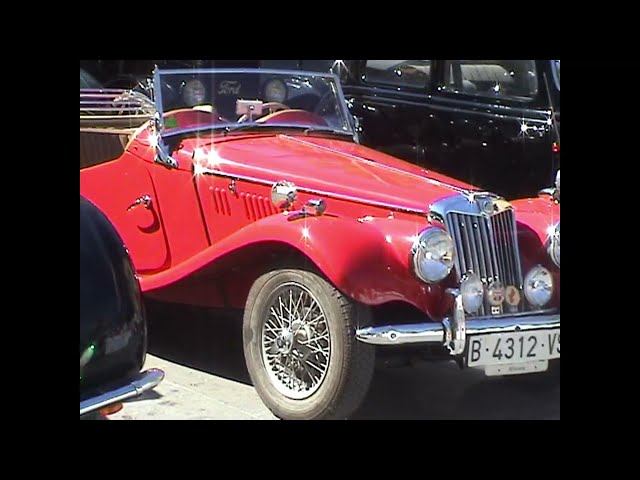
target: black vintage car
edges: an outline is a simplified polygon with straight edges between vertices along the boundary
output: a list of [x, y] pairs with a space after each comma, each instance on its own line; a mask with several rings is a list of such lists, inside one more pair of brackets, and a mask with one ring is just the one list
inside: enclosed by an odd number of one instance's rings
[[89, 201], [80, 197], [80, 419], [86, 419], [118, 411], [123, 401], [138, 396], [160, 384], [165, 373], [157, 368], [141, 372], [147, 352], [147, 334], [146, 319], [138, 282], [127, 251], [119, 235], [104, 214]]
[[535, 195], [539, 190], [551, 186], [559, 166], [560, 60], [346, 60], [332, 62], [333, 71], [340, 76], [346, 97], [352, 102], [351, 111], [360, 121], [362, 143], [433, 170], [439, 171], [510, 198]]

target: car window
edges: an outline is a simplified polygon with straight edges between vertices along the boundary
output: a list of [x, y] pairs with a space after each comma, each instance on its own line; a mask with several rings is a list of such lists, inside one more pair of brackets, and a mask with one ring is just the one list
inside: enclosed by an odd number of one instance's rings
[[446, 60], [445, 65], [445, 89], [459, 93], [463, 93], [493, 97], [512, 97], [520, 99], [532, 99], [538, 92], [538, 78], [535, 60]]
[[386, 85], [402, 86], [414, 88], [425, 88], [429, 83], [431, 75], [431, 60], [367, 60], [363, 80], [368, 83], [374, 83]]

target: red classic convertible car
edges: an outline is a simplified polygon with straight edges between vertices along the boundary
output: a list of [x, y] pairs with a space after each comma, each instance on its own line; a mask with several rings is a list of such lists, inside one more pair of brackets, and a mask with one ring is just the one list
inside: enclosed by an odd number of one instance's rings
[[154, 74], [154, 110], [139, 97], [120, 91], [81, 91], [81, 193], [106, 212], [127, 245], [146, 296], [165, 301], [208, 307], [244, 309], [243, 342], [247, 367], [256, 390], [273, 413], [284, 419], [348, 418], [364, 400], [373, 374], [375, 356], [391, 352], [455, 361], [462, 367], [483, 368], [487, 375], [540, 374], [560, 359], [560, 328], [559, 205], [547, 195], [512, 202], [358, 144], [351, 118], [337, 78], [331, 74], [254, 69], [232, 70], [157, 70]]

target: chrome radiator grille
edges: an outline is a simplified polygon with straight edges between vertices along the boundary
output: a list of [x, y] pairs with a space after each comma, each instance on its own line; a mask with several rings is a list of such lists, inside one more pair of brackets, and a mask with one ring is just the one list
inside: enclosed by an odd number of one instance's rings
[[[448, 212], [445, 216], [445, 223], [456, 247], [456, 270], [459, 278], [468, 271], [472, 271], [481, 277], [486, 286], [497, 280], [501, 282], [503, 287], [512, 286], [516, 287], [520, 293], [521, 300], [518, 307], [510, 307], [514, 311], [524, 311], [524, 295], [522, 295], [522, 277], [517, 240], [515, 233], [515, 216], [513, 210], [509, 209], [489, 216]], [[486, 315], [491, 314], [491, 307], [486, 297], [484, 303], [477, 315]], [[508, 303], [504, 302], [503, 308], [507, 311]]]

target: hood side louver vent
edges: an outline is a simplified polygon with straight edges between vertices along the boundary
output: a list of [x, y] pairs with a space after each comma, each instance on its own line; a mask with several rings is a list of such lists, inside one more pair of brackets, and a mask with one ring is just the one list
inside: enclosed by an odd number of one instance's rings
[[256, 221], [260, 219], [278, 213], [269, 198], [260, 195], [240, 193], [241, 198], [242, 197], [245, 209], [246, 218], [252, 221]]
[[217, 214], [227, 216], [231, 216], [231, 210], [226, 189], [222, 189], [218, 187], [213, 190], [213, 203], [214, 209]]

